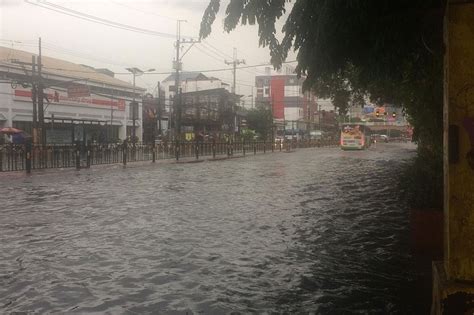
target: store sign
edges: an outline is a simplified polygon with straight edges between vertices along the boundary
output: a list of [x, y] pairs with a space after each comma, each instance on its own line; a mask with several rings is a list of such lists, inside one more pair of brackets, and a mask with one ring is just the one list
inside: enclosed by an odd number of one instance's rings
[[89, 86], [80, 84], [72, 83], [74, 84], [70, 84], [67, 88], [67, 93], [69, 98], [85, 97], [90, 96], [90, 91]]
[[[124, 111], [125, 109], [125, 99], [116, 99], [100, 96], [95, 95], [86, 97], [70, 97], [65, 93], [61, 91], [56, 91], [49, 89], [45, 89], [45, 94], [49, 100], [52, 100], [59, 105], [91, 105], [96, 107], [113, 108], [117, 110]], [[31, 90], [27, 89], [23, 89], [17, 88], [14, 92], [14, 100], [28, 101], [31, 102], [32, 95]]]

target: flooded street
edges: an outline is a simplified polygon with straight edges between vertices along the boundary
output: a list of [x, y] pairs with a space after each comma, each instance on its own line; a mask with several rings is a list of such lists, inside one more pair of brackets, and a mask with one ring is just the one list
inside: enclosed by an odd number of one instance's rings
[[408, 253], [408, 210], [398, 200], [397, 177], [405, 162], [414, 155], [414, 146], [407, 144], [384, 144], [368, 151], [346, 152], [337, 148], [301, 149], [292, 153], [263, 154], [233, 160], [187, 164], [149, 164], [124, 168], [118, 166], [76, 171], [53, 172], [30, 176], [5, 176], [0, 182], [0, 312], [128, 314], [186, 314], [309, 313], [322, 314], [371, 313], [375, 314], [410, 313], [412, 308], [408, 297], [411, 287], [410, 257]]

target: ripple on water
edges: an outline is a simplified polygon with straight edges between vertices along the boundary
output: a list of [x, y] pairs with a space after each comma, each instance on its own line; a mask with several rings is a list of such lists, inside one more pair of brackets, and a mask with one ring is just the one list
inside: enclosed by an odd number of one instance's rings
[[410, 277], [405, 242], [407, 217], [405, 207], [397, 202], [395, 177], [410, 151], [401, 146], [385, 146], [382, 151], [343, 152], [335, 148], [301, 150], [291, 154], [270, 154], [229, 161], [183, 165], [164, 165], [68, 172], [13, 179], [0, 183], [0, 239], [0, 312], [145, 314], [149, 313], [188, 314], [307, 313], [395, 313], [408, 310], [399, 294], [409, 286]]

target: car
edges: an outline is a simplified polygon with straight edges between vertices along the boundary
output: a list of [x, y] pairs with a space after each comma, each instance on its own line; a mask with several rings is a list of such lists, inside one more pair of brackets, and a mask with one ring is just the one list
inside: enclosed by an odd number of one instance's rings
[[387, 143], [389, 139], [387, 135], [381, 134], [372, 134], [371, 137], [372, 142], [378, 141], [379, 142], [385, 142]]

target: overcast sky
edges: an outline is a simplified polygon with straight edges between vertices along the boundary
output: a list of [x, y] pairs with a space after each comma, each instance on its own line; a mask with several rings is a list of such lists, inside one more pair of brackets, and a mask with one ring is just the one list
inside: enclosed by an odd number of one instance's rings
[[[160, 72], [172, 72], [172, 62], [175, 52], [174, 44], [176, 31], [176, 19], [185, 19], [187, 23], [182, 23], [181, 32], [183, 36], [198, 37], [200, 20], [209, 1], [203, 0], [42, 0], [47, 2], [28, 0], [34, 4], [21, 0], [0, 0], [0, 45], [37, 53], [37, 38], [42, 37], [44, 55], [97, 67], [105, 67], [117, 73], [123, 73], [127, 67], [137, 67], [143, 70], [153, 68]], [[237, 59], [245, 59], [247, 65], [269, 63], [269, 48], [260, 48], [258, 44], [257, 26], [241, 26], [229, 34], [223, 31], [223, 15], [228, 1], [222, 0], [221, 11], [213, 26], [213, 32], [204, 43], [193, 46], [183, 59], [183, 70], [200, 70], [226, 68], [224, 59], [231, 60], [233, 53], [233, 46], [237, 48]], [[115, 28], [83, 20], [35, 5], [43, 3], [53, 8], [60, 6], [107, 20], [157, 32], [164, 33], [163, 36], [149, 35]], [[264, 67], [237, 71], [237, 93], [247, 95], [251, 94], [255, 75], [264, 74]], [[155, 74], [137, 77], [137, 85], [147, 88], [150, 92], [154, 90], [158, 82], [168, 76]], [[228, 83], [232, 82], [232, 72], [227, 71], [208, 73]], [[116, 77], [129, 82], [133, 81], [131, 75], [117, 75]], [[295, 56], [290, 56], [287, 60], [293, 60]]]

